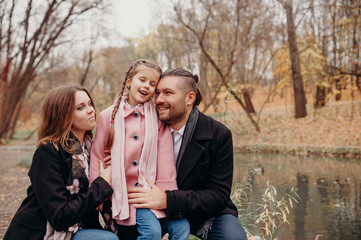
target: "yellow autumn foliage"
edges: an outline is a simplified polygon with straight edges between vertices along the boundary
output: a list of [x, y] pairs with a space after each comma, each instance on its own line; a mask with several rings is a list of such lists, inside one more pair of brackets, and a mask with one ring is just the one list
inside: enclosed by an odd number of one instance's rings
[[[317, 41], [311, 36], [307, 36], [304, 38], [298, 40], [298, 45], [300, 56], [301, 73], [305, 86], [308, 82], [312, 82], [316, 85], [323, 85], [328, 83], [325, 80], [326, 75], [324, 74], [323, 67], [326, 62], [326, 58], [322, 55], [322, 51], [317, 45]], [[284, 46], [282, 46], [275, 58], [277, 66], [273, 74], [279, 78], [276, 88], [279, 89], [290, 85], [292, 80], [292, 68], [291, 64], [289, 50], [287, 42]]]

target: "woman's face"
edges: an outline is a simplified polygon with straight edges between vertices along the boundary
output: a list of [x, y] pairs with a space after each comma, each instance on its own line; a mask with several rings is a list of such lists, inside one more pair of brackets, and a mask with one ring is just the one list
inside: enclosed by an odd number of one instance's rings
[[95, 111], [92, 104], [91, 100], [85, 91], [77, 91], [75, 94], [75, 107], [72, 124], [71, 130], [76, 137], [82, 142], [85, 132], [91, 130], [96, 126], [95, 115]]

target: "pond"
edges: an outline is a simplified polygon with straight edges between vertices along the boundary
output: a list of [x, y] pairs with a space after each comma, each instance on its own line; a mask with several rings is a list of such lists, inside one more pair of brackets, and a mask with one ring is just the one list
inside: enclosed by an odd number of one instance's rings
[[[248, 210], [252, 212], [257, 210], [257, 203], [262, 203], [262, 195], [266, 189], [268, 180], [278, 191], [278, 198], [281, 198], [286, 192], [289, 193], [291, 188], [295, 188], [297, 193], [300, 197], [299, 203], [294, 205], [287, 218], [290, 224], [283, 224], [276, 235], [277, 239], [297, 240], [314, 239], [319, 234], [323, 235], [319, 240], [356, 239], [361, 239], [361, 160], [356, 160], [338, 159], [269, 154], [260, 154], [257, 158], [257, 164], [264, 168], [264, 173], [255, 176], [252, 193], [249, 196], [249, 203]], [[240, 182], [243, 177], [247, 175], [247, 169], [255, 155], [253, 154], [235, 154], [234, 183]]]

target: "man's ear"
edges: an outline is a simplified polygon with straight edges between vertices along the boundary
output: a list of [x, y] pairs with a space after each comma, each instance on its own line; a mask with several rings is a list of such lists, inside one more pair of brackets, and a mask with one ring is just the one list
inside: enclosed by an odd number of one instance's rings
[[190, 105], [193, 106], [196, 99], [196, 94], [193, 92], [189, 92], [186, 97], [186, 103], [188, 107]]

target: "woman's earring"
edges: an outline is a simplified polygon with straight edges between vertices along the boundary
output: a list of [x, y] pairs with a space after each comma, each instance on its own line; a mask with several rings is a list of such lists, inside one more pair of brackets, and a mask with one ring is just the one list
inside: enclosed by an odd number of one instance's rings
[[129, 85], [125, 86], [128, 88], [126, 89], [130, 89], [130, 86]]

